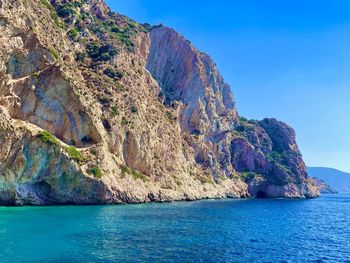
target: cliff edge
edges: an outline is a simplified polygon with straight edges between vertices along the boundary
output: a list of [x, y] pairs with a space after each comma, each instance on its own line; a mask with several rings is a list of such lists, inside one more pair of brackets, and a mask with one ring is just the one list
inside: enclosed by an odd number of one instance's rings
[[192, 200], [207, 198], [242, 197], [276, 197], [307, 198], [319, 196], [318, 191], [307, 175], [305, 165], [296, 143], [295, 132], [287, 125], [274, 119], [248, 120], [238, 115], [231, 90], [220, 75], [215, 64], [208, 55], [200, 52], [173, 29], [162, 26], [141, 25], [124, 16], [112, 12], [103, 1], [95, 0], [31, 0], [0, 0], [0, 122], [0, 203], [4, 205], [87, 204], [110, 203], [137, 203], [155, 201]]

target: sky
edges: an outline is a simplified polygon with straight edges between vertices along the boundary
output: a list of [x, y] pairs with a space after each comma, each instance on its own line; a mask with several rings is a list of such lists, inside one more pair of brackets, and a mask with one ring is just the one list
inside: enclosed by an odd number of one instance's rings
[[239, 114], [252, 119], [262, 119], [266, 117], [274, 117], [287, 123], [296, 130], [298, 145], [308, 166], [330, 167], [350, 172], [350, 20], [350, 1], [344, 0], [214, 0], [106, 0], [112, 10], [126, 15], [140, 23], [163, 24], [175, 29], [194, 44], [198, 49], [210, 55], [216, 63], [226, 82], [230, 85], [235, 97]]

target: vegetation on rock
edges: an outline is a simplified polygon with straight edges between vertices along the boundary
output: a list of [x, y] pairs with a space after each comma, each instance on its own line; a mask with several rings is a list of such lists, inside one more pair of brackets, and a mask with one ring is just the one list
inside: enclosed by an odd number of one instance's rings
[[86, 46], [87, 53], [89, 57], [93, 59], [95, 61], [108, 61], [112, 59], [117, 54], [117, 50], [113, 46], [108, 44], [104, 45], [102, 45], [95, 41], [91, 42], [89, 42]]
[[39, 138], [45, 143], [52, 145], [58, 145], [59, 143], [55, 136], [54, 136], [50, 133], [47, 131], [40, 131], [37, 135], [38, 139]]
[[122, 174], [122, 175], [124, 178], [126, 174], [131, 175], [134, 180], [138, 180], [138, 179], [143, 181], [144, 182], [150, 181], [148, 180], [150, 179], [143, 174], [138, 171], [135, 170], [127, 166], [123, 165], [120, 166], [120, 167]]
[[89, 168], [87, 171], [88, 174], [92, 175], [96, 178], [102, 178], [103, 174], [101, 168], [97, 166], [92, 166], [94, 167]]
[[246, 182], [248, 182], [255, 178], [260, 176], [261, 178], [261, 175], [253, 172], [242, 172], [241, 175], [242, 179]]
[[73, 146], [68, 146], [70, 147], [66, 147], [65, 150], [70, 158], [78, 162], [82, 162], [86, 160], [86, 159], [79, 150], [78, 150]]
[[113, 79], [118, 80], [122, 79], [124, 75], [124, 73], [122, 71], [115, 69], [111, 67], [109, 67], [104, 70], [104, 74]]

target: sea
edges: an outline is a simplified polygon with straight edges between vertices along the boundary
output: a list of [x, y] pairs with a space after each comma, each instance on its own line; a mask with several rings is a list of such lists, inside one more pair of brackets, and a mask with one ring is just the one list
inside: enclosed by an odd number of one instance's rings
[[207, 200], [191, 202], [157, 203], [130, 205], [83, 206], [21, 207], [0, 207], [0, 262], [90, 262], [242, 262], [350, 262], [350, 194], [334, 194], [308, 200], [266, 199], [243, 199]]

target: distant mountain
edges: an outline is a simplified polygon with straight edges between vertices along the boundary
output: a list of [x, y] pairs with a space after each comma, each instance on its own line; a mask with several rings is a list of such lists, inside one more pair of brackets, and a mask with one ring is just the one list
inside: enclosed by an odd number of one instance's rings
[[343, 172], [336, 169], [331, 168], [317, 167], [308, 167], [308, 172], [310, 177], [316, 177], [322, 180], [336, 190], [340, 192], [350, 192], [350, 173]]

